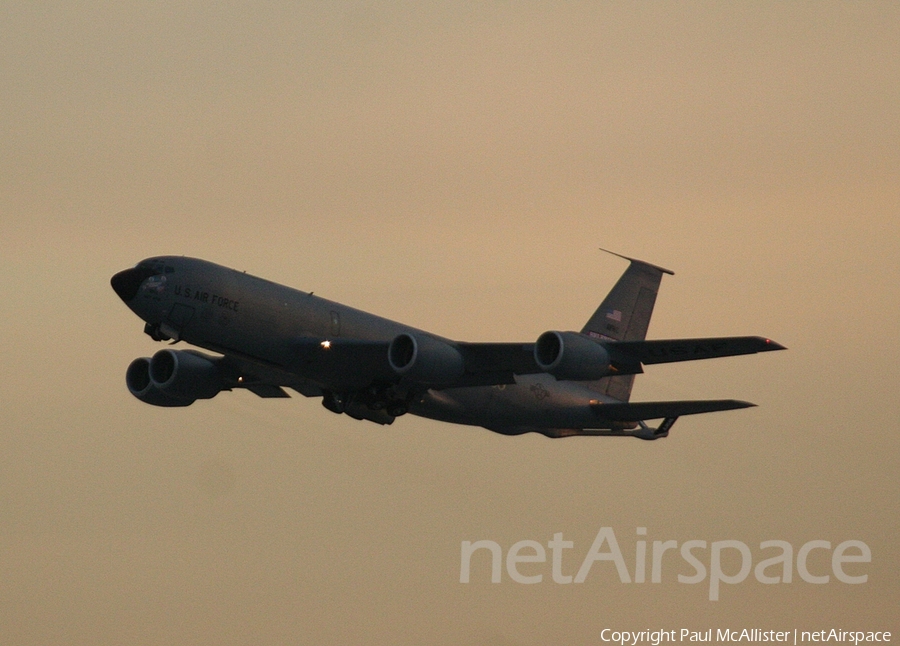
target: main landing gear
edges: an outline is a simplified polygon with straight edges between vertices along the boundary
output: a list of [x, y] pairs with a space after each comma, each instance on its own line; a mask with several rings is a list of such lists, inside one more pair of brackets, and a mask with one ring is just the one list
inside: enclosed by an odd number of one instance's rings
[[382, 389], [370, 389], [356, 393], [337, 393], [330, 391], [323, 392], [322, 405], [327, 409], [338, 414], [347, 412], [347, 407], [355, 405], [361, 405], [372, 411], [383, 411], [392, 417], [398, 417], [405, 414], [409, 411], [408, 398], [389, 397], [387, 391]]

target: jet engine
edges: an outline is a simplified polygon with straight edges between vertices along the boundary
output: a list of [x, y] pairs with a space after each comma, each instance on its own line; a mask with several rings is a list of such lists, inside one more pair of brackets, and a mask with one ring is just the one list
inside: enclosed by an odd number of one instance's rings
[[609, 352], [599, 343], [581, 333], [549, 331], [542, 334], [535, 343], [534, 350], [535, 361], [541, 369], [563, 380], [582, 381], [598, 379], [611, 374]]
[[129, 366], [126, 373], [126, 383], [129, 390], [134, 396], [146, 403], [159, 406], [173, 407], [191, 405], [196, 399], [208, 399], [213, 397], [226, 387], [220, 375], [214, 358], [195, 352], [164, 349], [157, 352], [152, 358], [137, 358]]
[[414, 382], [426, 384], [451, 384], [464, 374], [464, 360], [458, 349], [447, 343], [427, 335], [417, 335], [402, 333], [393, 339], [389, 346], [388, 353], [389, 364], [395, 373]]

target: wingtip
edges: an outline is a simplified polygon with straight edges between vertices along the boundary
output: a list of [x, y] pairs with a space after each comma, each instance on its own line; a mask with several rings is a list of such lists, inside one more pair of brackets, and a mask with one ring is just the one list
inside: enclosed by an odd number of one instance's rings
[[626, 256], [604, 248], [598, 248], [602, 251], [627, 260], [631, 262], [638, 263], [655, 269], [665, 274], [674, 275], [674, 271], [638, 259]]

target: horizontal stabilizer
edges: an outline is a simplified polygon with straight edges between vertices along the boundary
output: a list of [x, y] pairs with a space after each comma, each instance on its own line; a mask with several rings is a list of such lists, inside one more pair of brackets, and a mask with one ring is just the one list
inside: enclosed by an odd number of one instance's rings
[[731, 410], [752, 407], [756, 405], [749, 402], [734, 400], [690, 400], [684, 401], [596, 404], [591, 407], [599, 418], [610, 421], [625, 422], [637, 422], [649, 419], [668, 418], [674, 418], [685, 415]]
[[632, 366], [637, 362], [644, 364], [655, 364], [742, 355], [785, 349], [785, 347], [769, 339], [756, 336], [745, 336], [741, 337], [730, 337], [637, 341], [607, 342], [603, 344], [609, 351], [613, 365]]
[[674, 275], [673, 271], [659, 266], [653, 265], [649, 263], [611, 251], [607, 249], [600, 248], [600, 250], [610, 254], [629, 261], [634, 264], [643, 265], [665, 274]]

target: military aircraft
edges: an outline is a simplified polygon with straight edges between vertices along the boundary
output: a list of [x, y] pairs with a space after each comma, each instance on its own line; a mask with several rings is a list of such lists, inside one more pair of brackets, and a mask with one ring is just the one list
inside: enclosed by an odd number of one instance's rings
[[[674, 272], [622, 255], [631, 263], [581, 331], [547, 331], [530, 343], [469, 343], [448, 339], [204, 260], [175, 256], [149, 258], [111, 277], [112, 289], [145, 323], [144, 331], [155, 341], [181, 341], [221, 354], [217, 357], [192, 350], [161, 349], [150, 358], [135, 358], [126, 371], [126, 386], [137, 399], [156, 406], [179, 407], [216, 396], [221, 391], [243, 388], [263, 398], [288, 397], [287, 387], [308, 397], [320, 397], [327, 410], [386, 425], [407, 413], [452, 423], [481, 426], [506, 436], [534, 432], [553, 438], [572, 436], [628, 436], [649, 440], [665, 437], [679, 416], [751, 407], [754, 403], [732, 400], [629, 402], [634, 376], [643, 372], [643, 365], [739, 355], [784, 349], [783, 345], [755, 336], [661, 340], [645, 340], [662, 275]], [[655, 429], [645, 422], [663, 419]]]

